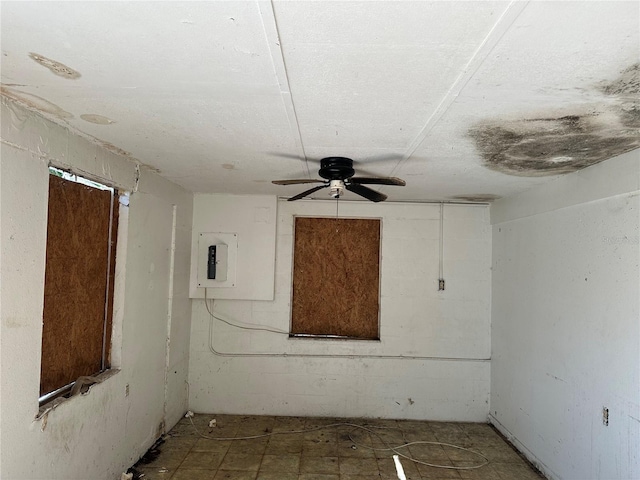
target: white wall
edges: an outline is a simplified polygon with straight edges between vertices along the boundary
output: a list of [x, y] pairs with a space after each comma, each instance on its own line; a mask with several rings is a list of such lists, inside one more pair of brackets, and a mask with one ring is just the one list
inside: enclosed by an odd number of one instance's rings
[[[201, 299], [193, 301], [190, 367], [190, 408], [200, 412], [402, 418], [485, 421], [488, 413], [490, 337], [490, 294], [491, 234], [487, 207], [451, 205], [445, 206], [444, 266], [446, 291], [438, 293], [439, 205], [354, 202], [340, 202], [341, 217], [382, 217], [381, 310], [381, 342], [297, 339], [266, 332], [239, 330], [216, 321], [212, 338], [214, 350], [232, 354], [218, 357], [209, 349], [210, 318]], [[301, 201], [293, 202], [279, 201], [278, 212], [274, 301], [215, 300], [214, 310], [230, 320], [265, 325], [285, 330], [289, 329], [294, 215], [334, 216], [336, 202]], [[276, 357], [263, 355], [275, 353], [328, 355], [330, 357]], [[372, 358], [399, 355], [422, 357], [418, 359]], [[255, 270], [254, 275], [273, 275], [272, 271]], [[350, 355], [369, 355], [365, 358], [344, 358]]]
[[[639, 225], [640, 153], [636, 151], [562, 178], [513, 198], [496, 202], [491, 211], [493, 227], [492, 344], [491, 381], [491, 420], [553, 479], [640, 479], [640, 268]], [[603, 426], [602, 407], [609, 408], [609, 426]]]
[[[188, 296], [188, 285], [192, 205], [192, 195], [144, 168], [138, 173], [135, 163], [105, 150], [2, 98], [2, 113], [0, 254], [1, 353], [0, 474], [1, 479], [116, 479], [156, 440], [162, 422], [172, 426], [186, 409], [189, 330], [191, 305]], [[91, 389], [89, 394], [71, 399], [49, 413], [46, 425], [35, 419], [38, 409], [47, 216], [49, 162], [130, 191], [137, 189], [131, 196], [130, 208], [122, 207], [118, 244], [114, 306], [113, 364], [121, 371]], [[130, 386], [130, 396], [125, 397], [126, 384]]]

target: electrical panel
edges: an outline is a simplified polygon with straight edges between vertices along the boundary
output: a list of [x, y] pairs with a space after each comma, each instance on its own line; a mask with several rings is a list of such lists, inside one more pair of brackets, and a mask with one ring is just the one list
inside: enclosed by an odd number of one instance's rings
[[237, 234], [233, 233], [200, 233], [198, 239], [197, 288], [210, 288], [231, 287], [235, 287], [235, 259], [237, 255]]
[[207, 298], [212, 299], [239, 300], [274, 300], [275, 272], [277, 197], [273, 195], [194, 194], [189, 291], [190, 298], [199, 299]]

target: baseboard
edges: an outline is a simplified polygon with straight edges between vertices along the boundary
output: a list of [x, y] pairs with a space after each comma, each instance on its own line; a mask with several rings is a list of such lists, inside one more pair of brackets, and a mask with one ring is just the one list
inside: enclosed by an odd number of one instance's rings
[[532, 463], [544, 476], [550, 480], [562, 480], [560, 476], [554, 472], [547, 466], [532, 452], [525, 446], [503, 425], [496, 419], [493, 415], [489, 414], [489, 423], [493, 425], [514, 447], [526, 457], [528, 461]]

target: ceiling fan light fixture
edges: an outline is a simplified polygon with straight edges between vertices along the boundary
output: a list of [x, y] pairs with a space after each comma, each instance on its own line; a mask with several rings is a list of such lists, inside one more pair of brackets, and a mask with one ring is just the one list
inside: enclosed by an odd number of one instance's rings
[[367, 184], [404, 186], [406, 183], [401, 179], [394, 177], [354, 177], [355, 172], [353, 168], [353, 160], [345, 157], [327, 157], [320, 160], [321, 167], [318, 172], [319, 176], [326, 180], [306, 179], [277, 180], [272, 181], [273, 184], [280, 185], [306, 184], [311, 183], [318, 183], [321, 184], [289, 198], [288, 201], [294, 201], [308, 196], [323, 188], [330, 188], [330, 198], [340, 199], [346, 189], [353, 193], [373, 202], [380, 202], [386, 200], [387, 196], [366, 186]]
[[345, 186], [344, 181], [340, 180], [331, 180], [330, 183], [330, 197], [336, 199], [340, 198], [343, 194]]

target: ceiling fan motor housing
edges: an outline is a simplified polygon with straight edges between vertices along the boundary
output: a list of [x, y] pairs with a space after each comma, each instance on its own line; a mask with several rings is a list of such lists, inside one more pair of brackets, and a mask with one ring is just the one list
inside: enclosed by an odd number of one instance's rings
[[321, 167], [318, 174], [323, 178], [330, 180], [344, 180], [350, 178], [355, 174], [355, 170], [353, 168], [353, 160], [345, 157], [328, 157], [321, 159]]

